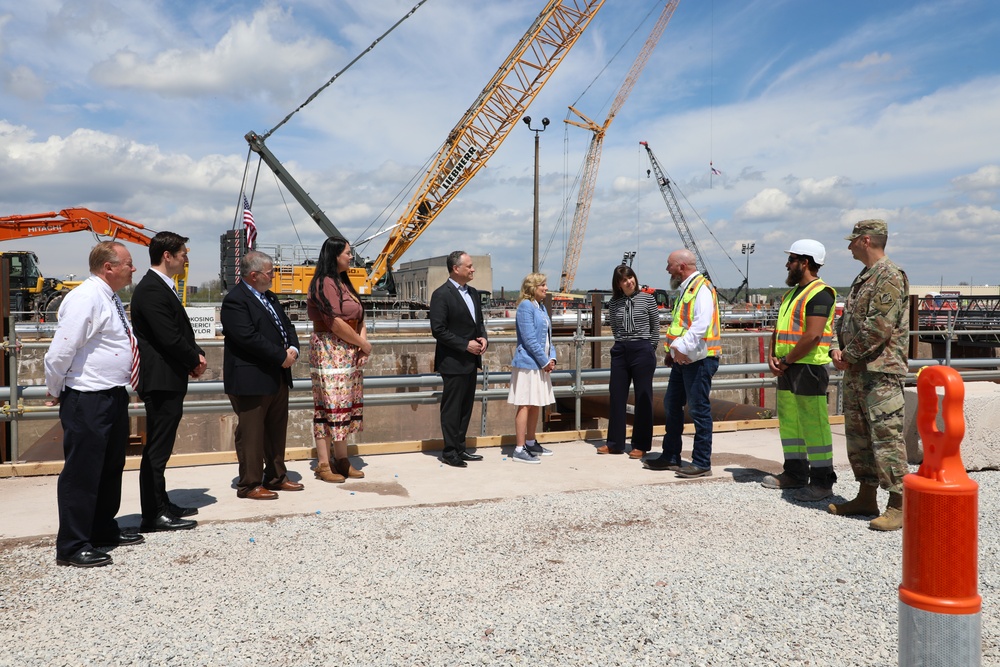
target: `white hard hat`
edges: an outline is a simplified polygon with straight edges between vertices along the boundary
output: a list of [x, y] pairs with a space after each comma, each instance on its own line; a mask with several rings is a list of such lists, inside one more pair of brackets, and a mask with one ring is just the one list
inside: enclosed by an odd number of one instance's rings
[[802, 239], [794, 242], [786, 252], [788, 254], [804, 255], [809, 256], [819, 265], [823, 265], [825, 261], [826, 250], [823, 244], [815, 240], [809, 239]]

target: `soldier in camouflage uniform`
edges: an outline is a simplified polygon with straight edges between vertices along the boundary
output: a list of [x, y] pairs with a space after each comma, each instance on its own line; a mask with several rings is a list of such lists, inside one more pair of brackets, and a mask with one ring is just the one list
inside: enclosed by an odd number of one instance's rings
[[846, 503], [829, 505], [829, 512], [838, 515], [879, 515], [876, 493], [878, 485], [890, 492], [886, 510], [868, 524], [872, 530], [899, 530], [902, 526], [902, 479], [908, 470], [903, 434], [904, 401], [902, 386], [906, 374], [909, 312], [908, 300], [909, 286], [906, 274], [885, 256], [887, 225], [883, 220], [860, 220], [847, 238], [853, 256], [867, 267], [854, 279], [837, 327], [839, 350], [831, 350], [834, 367], [844, 371], [844, 410], [848, 457], [860, 488], [856, 498]]

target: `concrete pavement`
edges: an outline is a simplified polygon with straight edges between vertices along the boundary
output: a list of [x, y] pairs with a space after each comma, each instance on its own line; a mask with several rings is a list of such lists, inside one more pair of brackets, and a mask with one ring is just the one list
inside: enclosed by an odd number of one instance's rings
[[[202, 525], [223, 521], [263, 519], [310, 513], [420, 505], [476, 502], [549, 493], [621, 488], [642, 485], [708, 483], [757, 480], [765, 473], [779, 472], [783, 460], [777, 429], [723, 430], [724, 424], [717, 424], [713, 455], [713, 476], [696, 480], [677, 480], [672, 472], [651, 471], [626, 456], [598, 456], [594, 451], [604, 440], [551, 442], [559, 433], [540, 434], [540, 439], [555, 453], [536, 465], [515, 464], [508, 455], [513, 449], [509, 445], [478, 448], [484, 459], [461, 470], [445, 466], [437, 459], [438, 451], [366, 455], [351, 460], [366, 473], [366, 478], [337, 485], [315, 480], [308, 460], [289, 461], [289, 477], [306, 485], [302, 492], [282, 492], [277, 500], [259, 501], [236, 498], [234, 485], [237, 475], [236, 463], [168, 468], [166, 476], [172, 502], [200, 509], [196, 518]], [[58, 528], [55, 475], [0, 478], [0, 543], [29, 538], [53, 538]], [[139, 525], [138, 472], [129, 470], [124, 473], [123, 492], [119, 521], [123, 529]], [[848, 473], [843, 424], [834, 424], [834, 458], [837, 469]], [[692, 436], [685, 435], [684, 461], [689, 461]], [[654, 437], [654, 457], [659, 452], [659, 437]]]

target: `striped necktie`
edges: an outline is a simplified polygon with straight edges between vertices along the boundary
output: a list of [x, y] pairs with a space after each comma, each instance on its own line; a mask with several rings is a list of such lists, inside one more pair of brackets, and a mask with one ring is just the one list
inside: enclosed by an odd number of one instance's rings
[[284, 344], [288, 346], [288, 337], [284, 327], [277, 313], [272, 305], [264, 294], [258, 292], [258, 296], [261, 302], [270, 314], [273, 320], [282, 336]]
[[112, 295], [112, 300], [115, 305], [122, 324], [129, 338], [131, 354], [130, 384], [134, 390], [137, 390], [139, 377], [139, 356], [136, 339], [132, 332], [125, 315], [123, 306], [117, 295]]

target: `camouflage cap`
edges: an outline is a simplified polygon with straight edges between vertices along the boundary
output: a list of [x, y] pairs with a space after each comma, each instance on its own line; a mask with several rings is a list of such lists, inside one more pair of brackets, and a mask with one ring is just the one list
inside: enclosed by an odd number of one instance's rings
[[853, 240], [858, 237], [866, 235], [877, 236], [888, 236], [886, 221], [879, 219], [867, 219], [856, 223], [851, 234], [845, 237], [845, 240]]

